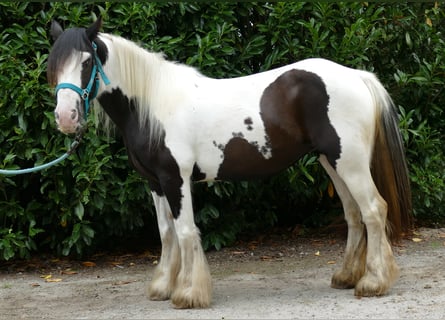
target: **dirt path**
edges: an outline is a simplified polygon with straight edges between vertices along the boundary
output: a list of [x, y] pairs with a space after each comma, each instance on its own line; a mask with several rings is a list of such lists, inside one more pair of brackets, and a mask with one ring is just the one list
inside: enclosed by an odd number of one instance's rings
[[330, 237], [281, 240], [274, 236], [259, 243], [253, 242], [215, 252], [207, 253], [214, 282], [214, 294], [212, 307], [204, 310], [174, 310], [169, 301], [161, 302], [148, 301], [145, 290], [158, 258], [147, 252], [140, 255], [96, 256], [93, 261], [83, 262], [64, 260], [54, 260], [45, 262], [32, 260], [26, 264], [7, 264], [0, 267], [0, 319], [196, 319], [271, 319], [297, 318], [364, 319], [434, 319], [445, 318], [445, 229], [420, 229], [414, 241], [410, 239], [404, 240], [401, 246], [394, 248], [397, 260], [401, 268], [401, 278], [386, 297], [355, 299], [352, 290], [338, 290], [330, 288], [330, 277], [341, 262], [344, 248], [344, 240]]

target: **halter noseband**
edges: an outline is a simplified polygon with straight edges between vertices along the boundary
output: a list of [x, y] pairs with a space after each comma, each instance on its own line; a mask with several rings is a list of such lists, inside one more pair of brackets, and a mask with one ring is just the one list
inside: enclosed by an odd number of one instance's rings
[[[93, 41], [92, 44], [94, 51], [93, 55], [94, 57], [94, 63], [91, 74], [90, 79], [85, 89], [83, 89], [73, 84], [69, 83], [61, 83], [56, 86], [55, 91], [57, 97], [57, 92], [61, 89], [69, 89], [73, 90], [78, 93], [82, 100], [84, 100], [85, 108], [85, 113], [84, 117], [87, 118], [88, 113], [90, 106], [90, 99], [93, 100], [96, 96], [99, 88], [100, 82], [99, 74], [101, 76], [105, 85], [111, 84], [103, 69], [102, 64], [97, 54], [97, 46]], [[95, 89], [92, 93], [93, 85]]]

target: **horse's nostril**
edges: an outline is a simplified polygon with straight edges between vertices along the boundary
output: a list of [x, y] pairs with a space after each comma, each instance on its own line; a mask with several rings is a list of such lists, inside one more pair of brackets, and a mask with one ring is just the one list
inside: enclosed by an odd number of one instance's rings
[[54, 112], [55, 118], [57, 120], [59, 120], [59, 116], [58, 112]]
[[77, 116], [77, 111], [74, 109], [70, 110], [72, 111], [71, 119], [74, 120]]

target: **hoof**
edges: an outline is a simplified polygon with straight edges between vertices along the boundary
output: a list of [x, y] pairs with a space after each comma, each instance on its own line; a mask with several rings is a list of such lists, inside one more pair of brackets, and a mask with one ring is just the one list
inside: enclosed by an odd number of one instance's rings
[[151, 300], [156, 301], [164, 301], [170, 299], [173, 289], [174, 285], [173, 281], [170, 280], [165, 277], [164, 277], [162, 273], [159, 273], [157, 277], [155, 277], [149, 285], [147, 289], [148, 298]]
[[207, 308], [210, 306], [211, 298], [209, 295], [198, 295], [190, 293], [183, 293], [175, 292], [172, 297], [172, 301], [174, 308], [179, 309], [203, 308]]
[[156, 301], [164, 301], [170, 299], [171, 292], [168, 292], [157, 290], [151, 287], [149, 287], [148, 292], [148, 296], [149, 300]]
[[389, 283], [384, 283], [377, 281], [376, 277], [370, 276], [365, 276], [367, 277], [363, 277], [355, 287], [355, 290], [354, 295], [360, 297], [368, 297], [381, 296], [386, 294], [390, 286]]
[[359, 280], [359, 278], [358, 277], [354, 277], [351, 273], [346, 273], [341, 270], [337, 271], [337, 273], [336, 271], [331, 280], [331, 286], [332, 288], [341, 289], [349, 289], [354, 288]]

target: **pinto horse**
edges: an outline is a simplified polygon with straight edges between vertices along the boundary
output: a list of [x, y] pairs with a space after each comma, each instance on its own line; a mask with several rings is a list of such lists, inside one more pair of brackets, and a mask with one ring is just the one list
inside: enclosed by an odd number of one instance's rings
[[320, 162], [330, 177], [342, 202], [348, 227], [348, 235], [343, 266], [333, 275], [331, 285], [335, 288], [355, 288], [356, 296], [377, 296], [385, 294], [397, 279], [399, 271], [392, 252], [388, 230], [396, 237], [409, 228], [411, 204], [406, 162], [397, 117], [392, 100], [373, 73], [348, 68], [324, 59], [308, 59], [262, 73], [231, 79], [213, 79], [204, 76], [192, 67], [167, 61], [161, 54], [149, 52], [123, 37], [98, 32], [103, 22], [99, 19], [87, 28], [72, 28], [64, 31], [56, 21], [51, 24], [51, 35], [55, 42], [49, 56], [47, 74], [50, 85], [56, 86], [55, 117], [59, 130], [65, 133], [74, 133], [83, 129], [90, 102], [97, 101], [100, 106], [96, 111], [114, 124], [122, 135], [129, 157], [129, 161], [136, 171], [148, 180], [155, 206], [162, 247], [161, 258], [148, 289], [150, 300], [171, 300], [176, 308], [205, 308], [211, 304], [212, 283], [207, 261], [201, 245], [199, 230], [195, 224], [192, 204], [191, 183], [197, 181], [226, 180], [241, 180], [266, 177], [287, 168], [308, 152], [318, 152]]

